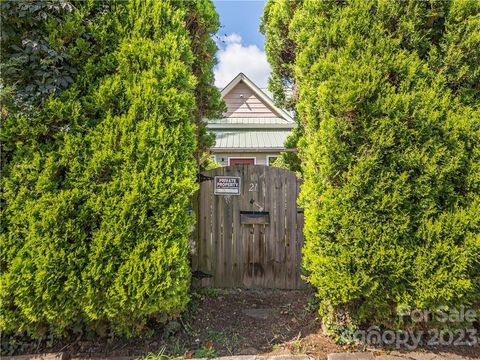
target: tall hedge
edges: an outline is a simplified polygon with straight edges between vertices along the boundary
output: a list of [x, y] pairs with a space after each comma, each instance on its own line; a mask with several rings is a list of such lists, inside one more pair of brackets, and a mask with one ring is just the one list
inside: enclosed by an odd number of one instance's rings
[[[480, 304], [480, 13], [478, 1], [377, 1], [373, 0], [327, 1], [306, 0], [296, 3], [294, 15], [288, 13], [291, 9], [287, 1], [271, 1], [263, 17], [270, 60], [274, 62], [281, 51], [268, 43], [278, 44], [279, 27], [296, 46], [289, 66], [298, 91], [296, 109], [304, 130], [299, 146], [305, 180], [301, 194], [306, 219], [305, 230], [304, 265], [308, 280], [317, 290], [325, 320], [345, 319], [345, 312], [354, 323], [392, 324], [403, 307], [422, 308], [473, 306]], [[284, 83], [291, 83], [288, 72]]]
[[[1, 329], [7, 334], [25, 331], [38, 338], [49, 332], [62, 334], [87, 327], [105, 335], [109, 331], [130, 335], [140, 333], [149, 318], [163, 321], [178, 314], [187, 305], [190, 271], [187, 256], [189, 231], [194, 220], [190, 210], [190, 199], [195, 189], [196, 168], [194, 156], [197, 146], [195, 135], [195, 117], [197, 113], [208, 112], [220, 105], [212, 80], [195, 77], [195, 69], [206, 56], [198, 52], [199, 42], [210, 40], [203, 36], [199, 39], [196, 32], [213, 33], [219, 24], [213, 6], [209, 1], [189, 2], [143, 0], [68, 3], [68, 11], [51, 19], [53, 9], [49, 5], [44, 10], [48, 16], [37, 19], [44, 30], [41, 38], [53, 47], [62, 47], [67, 63], [76, 69], [70, 85], [41, 98], [32, 106], [19, 106], [19, 100], [12, 101], [3, 118], [2, 138], [8, 146], [8, 157], [4, 159], [2, 182]], [[199, 85], [212, 95], [212, 101], [197, 99]], [[17, 47], [21, 48], [28, 31], [19, 31]], [[12, 81], [9, 94], [14, 100], [19, 90]], [[215, 49], [210, 46], [207, 51], [213, 57]]]
[[[260, 27], [260, 31], [267, 36], [265, 45], [267, 58], [272, 68], [268, 86], [273, 95], [273, 99], [277, 106], [293, 111], [295, 120], [298, 126], [294, 129], [287, 139], [284, 145], [286, 149], [296, 150], [298, 147], [298, 141], [302, 138], [303, 132], [303, 123], [299, 121], [298, 114], [295, 110], [296, 102], [298, 98], [298, 89], [296, 80], [294, 74], [294, 63], [297, 49], [297, 45], [289, 35], [289, 24], [292, 20], [300, 1], [269, 1], [266, 4], [262, 17]], [[273, 166], [279, 166], [296, 172], [301, 173], [301, 161], [295, 151], [290, 151], [281, 153]]]

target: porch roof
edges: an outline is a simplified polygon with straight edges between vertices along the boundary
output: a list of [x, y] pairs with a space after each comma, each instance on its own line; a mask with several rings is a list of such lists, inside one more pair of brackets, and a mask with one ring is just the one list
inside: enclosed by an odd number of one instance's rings
[[223, 128], [221, 129], [211, 129], [211, 132], [215, 134], [216, 138], [216, 143], [212, 150], [217, 150], [221, 149], [226, 151], [230, 149], [238, 149], [240, 148], [246, 151], [250, 149], [266, 150], [275, 149], [283, 150], [285, 141], [292, 130], [288, 128], [282, 129], [269, 129], [263, 130], [257, 129], [253, 130], [245, 129], [246, 130], [234, 129], [231, 130]]

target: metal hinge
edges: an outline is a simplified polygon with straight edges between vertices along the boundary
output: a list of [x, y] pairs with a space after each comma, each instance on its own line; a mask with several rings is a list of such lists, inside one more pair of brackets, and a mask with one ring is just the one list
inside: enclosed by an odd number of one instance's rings
[[199, 270], [197, 270], [192, 272], [192, 277], [198, 279], [208, 278], [212, 278], [214, 276], [212, 275]]

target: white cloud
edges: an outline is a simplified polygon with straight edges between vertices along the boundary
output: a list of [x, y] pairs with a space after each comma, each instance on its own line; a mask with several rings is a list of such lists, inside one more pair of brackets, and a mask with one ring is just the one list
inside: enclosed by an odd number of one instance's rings
[[242, 38], [239, 34], [235, 33], [231, 33], [233, 34], [227, 35], [225, 36], [223, 40], [224, 42], [228, 44], [235, 43], [240, 43], [242, 42]]
[[264, 51], [262, 51], [255, 45], [244, 46], [240, 35], [233, 33], [224, 37], [223, 40], [225, 47], [217, 52], [218, 63], [214, 70], [215, 76], [215, 84], [219, 87], [225, 87], [238, 73], [242, 72], [261, 88], [266, 88], [269, 75], [271, 70]]

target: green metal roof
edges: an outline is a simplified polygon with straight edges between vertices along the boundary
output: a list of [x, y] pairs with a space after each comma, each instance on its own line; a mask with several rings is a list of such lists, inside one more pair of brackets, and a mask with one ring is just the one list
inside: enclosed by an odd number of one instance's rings
[[262, 149], [260, 148], [269, 149], [273, 148], [284, 149], [284, 143], [288, 136], [291, 132], [290, 129], [266, 130], [239, 130], [215, 129], [210, 131], [216, 135], [216, 143], [213, 149], [230, 149], [241, 148], [246, 150], [251, 149]]

